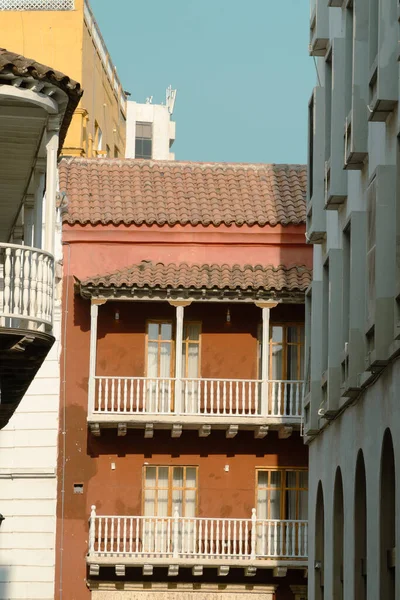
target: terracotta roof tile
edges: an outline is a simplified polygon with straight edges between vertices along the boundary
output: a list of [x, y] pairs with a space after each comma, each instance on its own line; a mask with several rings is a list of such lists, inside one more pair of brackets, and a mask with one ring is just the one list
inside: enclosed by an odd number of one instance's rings
[[70, 78], [66, 75], [49, 67], [18, 54], [9, 51], [0, 47], [0, 75], [10, 74], [24, 78], [32, 78], [57, 87], [67, 94], [68, 98], [68, 103], [60, 130], [59, 151], [61, 150], [73, 114], [80, 100], [83, 93], [80, 84]]
[[118, 288], [122, 287], [187, 289], [192, 288], [196, 289], [241, 290], [249, 289], [271, 291], [305, 291], [310, 284], [312, 277], [311, 270], [304, 266], [279, 267], [256, 265], [233, 265], [201, 264], [175, 263], [165, 264], [160, 262], [142, 261], [142, 262], [108, 274], [88, 278], [80, 283], [82, 287]]
[[59, 166], [60, 189], [67, 194], [68, 208], [64, 218], [64, 222], [81, 224], [170, 225], [180, 224], [203, 225], [272, 225], [304, 224], [305, 219], [306, 167], [301, 165], [201, 163], [123, 159], [74, 159], [62, 159]]

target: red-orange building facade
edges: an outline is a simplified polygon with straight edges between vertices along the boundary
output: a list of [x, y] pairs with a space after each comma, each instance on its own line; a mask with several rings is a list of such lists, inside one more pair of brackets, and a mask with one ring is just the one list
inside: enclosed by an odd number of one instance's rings
[[64, 326], [61, 412], [62, 418], [59, 459], [58, 546], [58, 576], [65, 598], [82, 600], [92, 595], [94, 600], [148, 598], [193, 599], [258, 597], [280, 600], [305, 598], [307, 551], [307, 452], [301, 437], [301, 406], [303, 391], [304, 293], [311, 279], [311, 253], [305, 242], [305, 168], [297, 165], [244, 165], [115, 160], [64, 159], [60, 165], [60, 189], [66, 193], [67, 203], [63, 229], [64, 253]]

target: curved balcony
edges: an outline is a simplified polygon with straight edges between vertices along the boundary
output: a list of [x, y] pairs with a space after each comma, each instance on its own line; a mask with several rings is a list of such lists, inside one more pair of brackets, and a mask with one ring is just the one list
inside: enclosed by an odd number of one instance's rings
[[54, 258], [50, 253], [31, 247], [13, 244], [0, 243], [0, 327], [34, 330], [40, 330], [52, 326], [53, 304], [53, 290]]
[[12, 244], [0, 243], [0, 387], [1, 393], [0, 416], [0, 428], [4, 427], [11, 417], [49, 351], [54, 341], [51, 331], [53, 320], [54, 278], [54, 257], [47, 252], [33, 247]]

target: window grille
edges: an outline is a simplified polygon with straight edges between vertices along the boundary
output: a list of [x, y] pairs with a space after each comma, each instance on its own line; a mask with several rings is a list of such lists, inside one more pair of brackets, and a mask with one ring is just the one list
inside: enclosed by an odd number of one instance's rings
[[0, 10], [9, 11], [22, 11], [26, 10], [35, 11], [45, 11], [68, 10], [74, 10], [74, 0], [0, 0]]

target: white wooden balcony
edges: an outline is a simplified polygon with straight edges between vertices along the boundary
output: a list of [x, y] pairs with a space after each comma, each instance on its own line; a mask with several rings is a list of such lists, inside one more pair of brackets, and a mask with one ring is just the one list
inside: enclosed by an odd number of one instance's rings
[[89, 544], [87, 559], [91, 574], [98, 574], [101, 566], [114, 566], [119, 573], [129, 566], [142, 566], [145, 572], [147, 567], [168, 566], [171, 574], [176, 575], [179, 567], [192, 568], [196, 574], [201, 574], [203, 568], [219, 568], [219, 575], [226, 575], [230, 568], [244, 568], [247, 575], [254, 575], [256, 569], [279, 569], [280, 577], [286, 573], [287, 568], [305, 568], [307, 563], [308, 522], [303, 520], [272, 520], [258, 519], [254, 508], [250, 519], [187, 517], [180, 517], [176, 508], [173, 517], [129, 516], [100, 516], [96, 514], [96, 507], [92, 506], [90, 521]]
[[210, 433], [211, 428], [225, 429], [227, 437], [233, 437], [239, 429], [252, 429], [257, 437], [265, 437], [269, 426], [280, 430], [282, 437], [287, 437], [291, 427], [300, 425], [303, 388], [303, 381], [265, 381], [259, 380], [198, 378], [193, 379], [131, 377], [111, 377], [95, 376], [89, 386], [89, 404], [88, 421], [94, 433], [100, 433], [101, 427], [119, 427], [119, 434], [124, 434], [127, 427], [147, 429], [147, 437], [152, 437], [153, 428], [170, 429], [174, 437], [178, 437], [182, 429], [197, 429], [203, 438]]
[[50, 253], [28, 246], [0, 243], [0, 327], [27, 330], [43, 330], [46, 326], [52, 328], [53, 312], [54, 280], [54, 258]]

